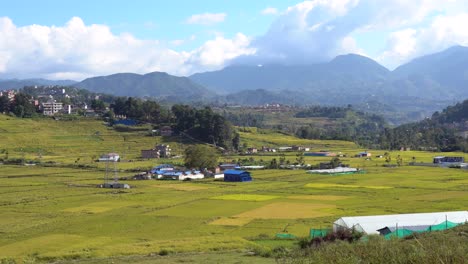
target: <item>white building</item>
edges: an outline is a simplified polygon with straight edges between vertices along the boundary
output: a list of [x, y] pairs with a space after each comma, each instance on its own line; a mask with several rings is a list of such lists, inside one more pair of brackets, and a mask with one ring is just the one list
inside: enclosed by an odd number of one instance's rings
[[63, 105], [62, 103], [58, 103], [51, 101], [50, 102], [42, 103], [43, 114], [46, 115], [53, 115], [59, 112], [63, 109]]
[[112, 162], [116, 162], [120, 160], [120, 158], [119, 154], [115, 153], [110, 153], [102, 155], [99, 159], [100, 162], [104, 162], [108, 161]]

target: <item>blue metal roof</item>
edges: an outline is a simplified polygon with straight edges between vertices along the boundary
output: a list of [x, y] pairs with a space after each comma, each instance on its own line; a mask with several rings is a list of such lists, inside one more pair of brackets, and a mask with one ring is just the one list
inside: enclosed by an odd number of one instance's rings
[[154, 169], [169, 168], [173, 168], [173, 165], [167, 164], [163, 164], [159, 165], [153, 168]]
[[248, 172], [240, 170], [226, 170], [225, 169], [224, 174], [227, 174], [240, 175], [244, 173], [248, 173]]

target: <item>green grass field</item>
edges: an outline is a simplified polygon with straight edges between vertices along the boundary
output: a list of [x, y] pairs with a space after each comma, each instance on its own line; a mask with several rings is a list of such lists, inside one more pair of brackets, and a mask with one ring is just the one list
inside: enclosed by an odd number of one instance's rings
[[[139, 160], [140, 150], [150, 148], [156, 143], [166, 142], [182, 154], [183, 144], [176, 138], [168, 139], [146, 136], [145, 132], [117, 132], [94, 120], [65, 121], [21, 119], [0, 115], [0, 150], [7, 150], [9, 158], [24, 158], [43, 162], [57, 162], [54, 166], [40, 166], [0, 165], [0, 259], [9, 257], [18, 260], [36, 259], [45, 261], [78, 259], [86, 263], [99, 263], [99, 260], [117, 257], [116, 263], [125, 263], [129, 259], [149, 263], [156, 259], [166, 263], [182, 261], [225, 263], [273, 262], [275, 260], [244, 257], [245, 253], [260, 248], [272, 248], [284, 242], [274, 239], [275, 234], [286, 231], [299, 237], [307, 237], [310, 228], [328, 228], [333, 221], [342, 216], [466, 210], [468, 203], [468, 171], [456, 169], [406, 166], [394, 168], [383, 167], [384, 159], [343, 158], [345, 163], [367, 170], [366, 174], [335, 176], [311, 175], [302, 170], [267, 170], [251, 171], [254, 181], [246, 183], [228, 183], [206, 179], [192, 182], [156, 181], [127, 181], [133, 188], [128, 190], [99, 189], [94, 186], [103, 182], [104, 166], [92, 160], [101, 154], [113, 151], [123, 153], [123, 162], [118, 163], [119, 176], [134, 175], [129, 169], [148, 168], [161, 163], [172, 162], [182, 163], [182, 159], [168, 160]], [[273, 133], [253, 133], [241, 133], [241, 141], [256, 146], [267, 144], [276, 146], [297, 144], [310, 146], [315, 150], [326, 148], [333, 151], [353, 154], [363, 150], [353, 143], [338, 141], [310, 141]], [[436, 152], [391, 152], [392, 157], [402, 156], [405, 164], [414, 158], [420, 162], [430, 162]], [[331, 160], [326, 157], [305, 157], [306, 163], [314, 164]], [[255, 159], [278, 159], [278, 155], [256, 155]], [[286, 153], [287, 158], [293, 161], [296, 153]], [[146, 257], [159, 254], [169, 252], [169, 256]], [[236, 159], [240, 156], [221, 158], [227, 160]], [[376, 155], [386, 151], [371, 151]], [[286, 242], [290, 247], [295, 243]]]

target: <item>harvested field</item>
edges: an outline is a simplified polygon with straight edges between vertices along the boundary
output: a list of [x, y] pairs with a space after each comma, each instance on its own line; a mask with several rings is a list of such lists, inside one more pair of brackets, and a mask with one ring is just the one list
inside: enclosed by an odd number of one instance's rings
[[95, 202], [97, 203], [92, 203], [85, 205], [77, 207], [68, 208], [63, 210], [64, 212], [79, 213], [100, 213], [120, 208], [132, 205], [132, 203], [126, 202], [122, 203], [112, 202]]
[[413, 199], [423, 201], [437, 201], [449, 199], [462, 198], [468, 196], [468, 192], [458, 191], [444, 191], [446, 192], [441, 192], [428, 194], [413, 196]]
[[384, 186], [374, 186], [354, 185], [350, 185], [338, 184], [318, 183], [308, 183], [310, 184], [306, 184], [305, 187], [312, 188], [356, 188], [375, 189], [390, 189], [394, 187]]
[[290, 196], [286, 197], [289, 199], [302, 200], [313, 200], [330, 201], [334, 201], [346, 199], [351, 198], [351, 196], [346, 196], [328, 195], [297, 195], [295, 196]]
[[235, 216], [236, 217], [245, 218], [268, 219], [292, 219], [309, 218], [313, 218], [332, 215], [323, 209], [331, 209], [336, 207], [334, 205], [324, 204], [298, 203], [280, 202], [276, 203], [269, 204], [259, 208], [244, 212]]
[[227, 200], [246, 201], [265, 201], [274, 199], [279, 198], [279, 196], [265, 195], [245, 194], [231, 194], [229, 195], [225, 195], [213, 197], [210, 199], [221, 200]]
[[245, 218], [220, 218], [208, 224], [213, 225], [232, 226], [243, 226], [251, 221], [253, 219]]
[[151, 185], [154, 187], [167, 189], [171, 189], [181, 191], [192, 191], [205, 190], [209, 188], [210, 187], [205, 186], [201, 186], [190, 184], [158, 184], [156, 185]]

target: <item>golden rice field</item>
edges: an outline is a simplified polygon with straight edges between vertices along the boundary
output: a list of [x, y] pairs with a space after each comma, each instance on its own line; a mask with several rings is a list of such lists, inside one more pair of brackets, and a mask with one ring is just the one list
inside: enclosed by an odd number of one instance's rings
[[[178, 138], [149, 137], [143, 132], [116, 132], [104, 126], [100, 121], [86, 120], [59, 122], [47, 119], [28, 119], [22, 120], [0, 115], [0, 150], [7, 150], [9, 158], [22, 158], [41, 161], [43, 166], [0, 165], [0, 259], [11, 258], [19, 261], [70, 261], [74, 258], [74, 263], [101, 263], [118, 256], [116, 263], [127, 263], [138, 260], [160, 263], [202, 261], [218, 263], [274, 263], [274, 259], [264, 259], [246, 256], [247, 252], [260, 248], [272, 249], [281, 243], [293, 247], [295, 241], [277, 241], [274, 235], [285, 231], [298, 237], [307, 237], [311, 228], [325, 228], [338, 218], [344, 216], [466, 210], [468, 203], [468, 171], [456, 169], [407, 166], [414, 156], [419, 162], [429, 162], [436, 153], [424, 152], [392, 152], [391, 156], [402, 155], [405, 166], [387, 169], [382, 159], [374, 158], [367, 160], [351, 157], [343, 158], [344, 163], [364, 169], [367, 174], [332, 176], [307, 174], [304, 170], [264, 170], [252, 171], [253, 181], [245, 183], [230, 183], [208, 179], [189, 182], [147, 180], [143, 181], [124, 181], [133, 187], [127, 190], [102, 189], [94, 187], [104, 181], [104, 165], [94, 161], [93, 157], [111, 151], [125, 153], [123, 162], [118, 163], [118, 176], [131, 176], [135, 173], [129, 169], [146, 169], [158, 164], [172, 162], [181, 163], [183, 159], [165, 160], [139, 160], [139, 151], [161, 142], [172, 144], [176, 150], [182, 152], [184, 146]], [[243, 132], [242, 141], [255, 142], [260, 146], [266, 143], [275, 145], [302, 144], [317, 148], [328, 147], [334, 151], [351, 154], [364, 150], [348, 142], [309, 141], [277, 134], [261, 134]], [[325, 157], [305, 157], [306, 163], [314, 164], [330, 160]], [[255, 155], [254, 159], [268, 160], [280, 157], [273, 155]], [[287, 153], [286, 158], [293, 161], [296, 153]], [[231, 160], [246, 157], [230, 156], [220, 160]], [[169, 253], [166, 258], [155, 257], [161, 252]], [[446, 155], [461, 155], [468, 159], [467, 154], [454, 153]], [[386, 151], [371, 150], [377, 155]], [[6, 154], [0, 151], [0, 159]]]
[[223, 200], [228, 200], [247, 201], [265, 201], [275, 199], [280, 197], [278, 196], [266, 195], [246, 194], [227, 194], [229, 195], [225, 195], [213, 197], [210, 199]]

